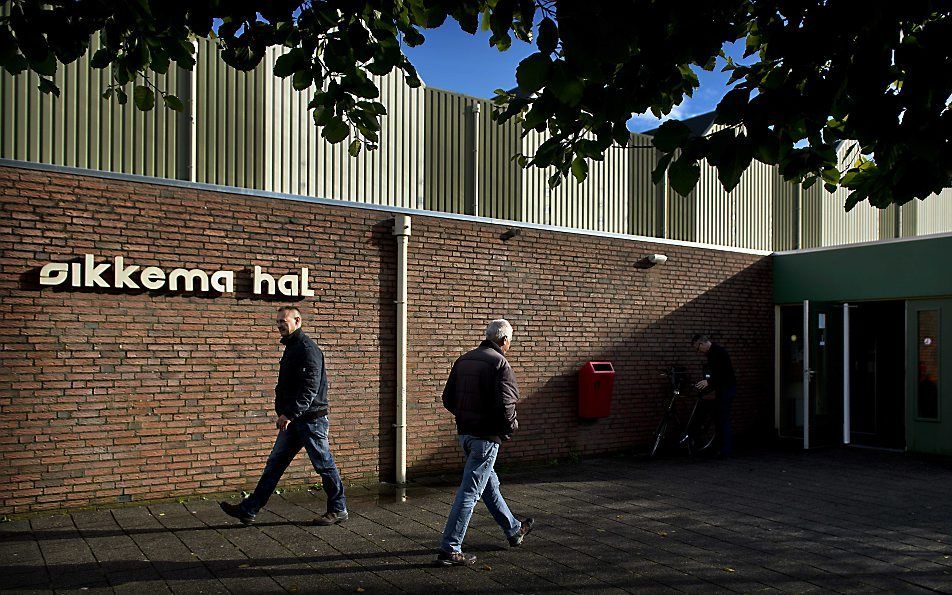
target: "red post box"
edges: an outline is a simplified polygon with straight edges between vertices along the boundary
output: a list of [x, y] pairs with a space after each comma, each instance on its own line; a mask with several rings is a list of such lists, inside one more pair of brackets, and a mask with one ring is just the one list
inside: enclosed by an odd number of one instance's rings
[[579, 416], [583, 418], [600, 418], [609, 416], [615, 374], [612, 364], [608, 362], [587, 362], [579, 369]]

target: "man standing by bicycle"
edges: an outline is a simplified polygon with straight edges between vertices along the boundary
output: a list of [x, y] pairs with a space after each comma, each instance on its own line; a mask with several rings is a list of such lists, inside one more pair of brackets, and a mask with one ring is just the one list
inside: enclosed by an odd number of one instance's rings
[[700, 391], [712, 390], [713, 394], [715, 419], [717, 424], [717, 440], [720, 456], [727, 457], [732, 456], [732, 443], [730, 413], [732, 402], [736, 394], [736, 379], [729, 354], [725, 348], [718, 344], [711, 341], [707, 335], [701, 334], [696, 334], [691, 339], [692, 345], [697, 352], [706, 356], [707, 362], [704, 367], [705, 378], [695, 384], [695, 388]]

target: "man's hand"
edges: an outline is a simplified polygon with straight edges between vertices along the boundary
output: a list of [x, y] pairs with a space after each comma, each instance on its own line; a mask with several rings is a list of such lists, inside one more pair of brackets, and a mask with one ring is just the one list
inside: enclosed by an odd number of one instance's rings
[[291, 422], [286, 416], [282, 415], [276, 420], [276, 426], [279, 431], [285, 431], [289, 426]]
[[706, 389], [709, 385], [708, 381], [706, 379], [698, 382], [694, 385], [697, 390], [702, 390]]

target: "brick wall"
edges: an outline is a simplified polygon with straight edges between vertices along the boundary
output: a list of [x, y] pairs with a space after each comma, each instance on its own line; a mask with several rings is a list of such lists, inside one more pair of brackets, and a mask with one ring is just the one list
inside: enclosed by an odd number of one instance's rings
[[[332, 448], [347, 482], [394, 478], [395, 252], [391, 215], [386, 212], [38, 170], [0, 167], [0, 312], [0, 457], [0, 514], [252, 488], [273, 442], [273, 387], [281, 348], [272, 322], [276, 306], [290, 301], [251, 295], [251, 270], [257, 265], [277, 277], [308, 266], [315, 297], [300, 300], [307, 330], [325, 350], [330, 378]], [[516, 329], [510, 360], [521, 384], [520, 433], [504, 448], [504, 464], [610, 451], [646, 444], [662, 410], [664, 386], [657, 370], [674, 361], [701, 368], [686, 339], [696, 330], [712, 332], [732, 353], [741, 383], [733, 420], [740, 435], [771, 426], [772, 340], [771, 261], [763, 256], [530, 229], [504, 240], [506, 226], [414, 215], [410, 242], [408, 475], [460, 467], [452, 420], [439, 404], [442, 384], [455, 357], [477, 344], [486, 321], [501, 316], [509, 317]], [[39, 269], [46, 263], [72, 260], [93, 253], [98, 264], [123, 255], [128, 265], [236, 270], [236, 292], [222, 295], [106, 289], [65, 290], [39, 286]], [[612, 360], [617, 374], [612, 416], [594, 423], [576, 419], [575, 372], [582, 361]], [[284, 477], [288, 484], [317, 480], [302, 454]], [[651, 251], [668, 254], [668, 263], [649, 270], [632, 265]]]

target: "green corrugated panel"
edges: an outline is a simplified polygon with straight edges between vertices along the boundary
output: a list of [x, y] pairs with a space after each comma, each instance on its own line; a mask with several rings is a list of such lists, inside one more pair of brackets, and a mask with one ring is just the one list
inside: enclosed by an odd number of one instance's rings
[[626, 232], [635, 235], [662, 237], [664, 228], [665, 182], [655, 185], [652, 181], [652, 173], [657, 164], [659, 153], [652, 145], [652, 137], [642, 134], [632, 133], [627, 151], [628, 163], [628, 226]]
[[511, 121], [500, 125], [491, 119], [492, 103], [487, 100], [479, 100], [480, 111], [479, 118], [480, 125], [479, 136], [479, 215], [486, 217], [521, 221], [521, 196], [523, 171], [513, 159], [521, 150], [521, 125]]
[[264, 153], [262, 129], [262, 115], [265, 96], [263, 80], [269, 76], [264, 62], [250, 72], [238, 71], [220, 61], [217, 44], [207, 39], [199, 39], [197, 43], [196, 86], [194, 178], [198, 182], [267, 190], [264, 181]]
[[879, 211], [879, 235], [880, 239], [894, 238], [898, 236], [899, 219], [897, 218], [898, 209], [896, 205], [892, 205]]
[[916, 236], [917, 234], [918, 220], [917, 222], [918, 211], [914, 200], [900, 207], [901, 216], [900, 235], [902, 237]]
[[773, 220], [775, 215], [774, 206], [775, 202], [774, 193], [777, 185], [776, 180], [779, 176], [776, 168], [755, 160], [742, 176], [739, 184], [732, 192], [736, 207], [735, 236], [733, 246], [743, 248], [763, 250], [770, 250], [773, 246]]
[[772, 218], [771, 222], [772, 242], [771, 249], [777, 251], [794, 249], [798, 247], [799, 232], [800, 208], [796, 185], [786, 181], [775, 171], [772, 181]]
[[[0, 85], [4, 102], [0, 140], [0, 155], [4, 158], [106, 170], [123, 173], [169, 177], [176, 177], [175, 158], [177, 127], [168, 125], [169, 121], [175, 122], [175, 115], [167, 110], [159, 97], [155, 110], [140, 113], [130, 102], [121, 107], [115, 99], [103, 100], [101, 95], [112, 79], [107, 73], [89, 67], [89, 56], [99, 48], [95, 39], [86, 55], [68, 65], [60, 65], [54, 78], [61, 91], [60, 97], [42, 94], [37, 88], [38, 76], [28, 71], [14, 77], [5, 72], [0, 75]], [[179, 71], [172, 69], [168, 74], [155, 77], [154, 81], [158, 88], [175, 91]], [[133, 85], [127, 85], [126, 90], [131, 97]]]
[[290, 79], [275, 78], [270, 73], [281, 52], [273, 49], [268, 51], [262, 67], [265, 91], [258, 95], [266, 97], [261, 118], [264, 139], [261, 143], [263, 154], [265, 185], [268, 190], [373, 204], [413, 208], [421, 207], [423, 146], [419, 140], [423, 133], [423, 89], [410, 89], [405, 83], [402, 72], [397, 71], [386, 77], [373, 77], [380, 92], [378, 99], [387, 110], [387, 116], [382, 119], [377, 150], [362, 149], [356, 158], [347, 152], [354, 135], [340, 143], [332, 144], [323, 139], [315, 125], [308, 105], [316, 89], [297, 91], [292, 88]]
[[825, 192], [819, 184], [815, 184], [809, 188], [800, 190], [801, 200], [801, 238], [802, 244], [799, 248], [807, 248], [818, 247], [822, 245], [822, 221], [824, 213], [823, 202]]
[[921, 201], [915, 199], [909, 203], [911, 209], [916, 209], [916, 227], [915, 232], [918, 236], [952, 231], [952, 189], [943, 189], [939, 194], [934, 194]]
[[[548, 178], [555, 173], [555, 168], [529, 168], [523, 174], [523, 213], [527, 221], [552, 225], [606, 232], [627, 233], [629, 228], [629, 182], [628, 177], [629, 159], [628, 148], [614, 147], [605, 152], [603, 161], [590, 161], [588, 178], [580, 184], [571, 176], [555, 188], [548, 188]], [[533, 155], [545, 140], [545, 134], [532, 131], [523, 140], [523, 152], [527, 155]]]
[[458, 94], [436, 89], [427, 88], [425, 92], [424, 173], [424, 209], [461, 214], [471, 212], [473, 202], [471, 194], [473, 169], [471, 157], [472, 151], [471, 108], [478, 100]]

